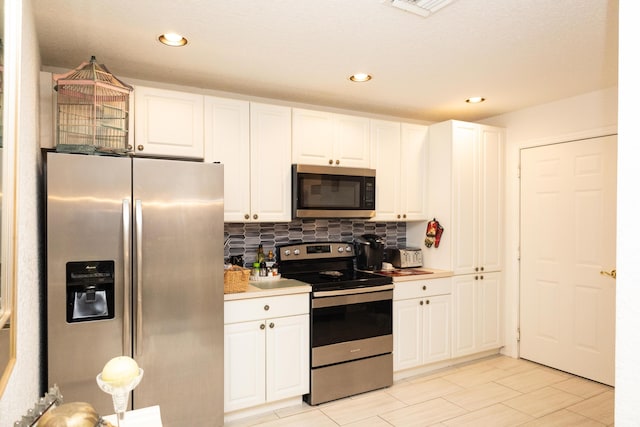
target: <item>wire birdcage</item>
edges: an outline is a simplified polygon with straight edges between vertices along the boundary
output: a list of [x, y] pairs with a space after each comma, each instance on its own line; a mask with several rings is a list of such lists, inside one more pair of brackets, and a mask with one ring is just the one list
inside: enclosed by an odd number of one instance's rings
[[75, 69], [63, 74], [57, 74], [52, 77], [56, 83], [54, 89], [58, 92], [57, 101], [57, 149], [67, 151], [88, 151], [87, 148], [98, 149], [113, 152], [128, 152], [129, 112], [129, 98], [133, 88], [112, 75], [105, 66], [97, 63], [95, 56], [92, 56], [89, 62], [84, 62]]

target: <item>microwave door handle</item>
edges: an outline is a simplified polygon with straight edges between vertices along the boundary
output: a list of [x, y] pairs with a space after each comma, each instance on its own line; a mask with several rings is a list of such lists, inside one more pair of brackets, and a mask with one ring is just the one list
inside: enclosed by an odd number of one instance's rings
[[131, 265], [130, 261], [131, 239], [131, 232], [130, 227], [131, 223], [130, 210], [131, 208], [129, 199], [123, 199], [122, 204], [123, 238], [123, 272], [124, 276], [123, 283], [123, 331], [122, 335], [123, 339], [123, 355], [131, 355]]
[[137, 274], [136, 311], [136, 355], [141, 356], [143, 350], [142, 341], [143, 334], [142, 307], [142, 286], [143, 282], [142, 277], [143, 267], [142, 246], [143, 224], [142, 207], [141, 200], [137, 199], [135, 202], [136, 237], [136, 262]]

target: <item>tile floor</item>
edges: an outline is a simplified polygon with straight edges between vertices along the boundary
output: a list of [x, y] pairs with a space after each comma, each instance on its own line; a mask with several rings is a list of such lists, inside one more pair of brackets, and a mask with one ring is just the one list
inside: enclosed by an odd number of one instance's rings
[[251, 426], [272, 427], [279, 426], [330, 427], [340, 426], [361, 427], [492, 426], [614, 426], [614, 388], [527, 361], [501, 356], [496, 356], [429, 374], [398, 381], [392, 387], [363, 394], [313, 407], [303, 404], [268, 413], [227, 423], [227, 427], [246, 427]]

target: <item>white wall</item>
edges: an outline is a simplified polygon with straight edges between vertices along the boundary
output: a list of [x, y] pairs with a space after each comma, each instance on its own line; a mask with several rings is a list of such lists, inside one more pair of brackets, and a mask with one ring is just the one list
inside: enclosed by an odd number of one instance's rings
[[504, 354], [514, 357], [518, 355], [517, 349], [516, 332], [518, 326], [519, 286], [519, 265], [517, 260], [519, 243], [519, 209], [520, 185], [518, 174], [520, 152], [522, 148], [609, 134], [617, 132], [617, 86], [606, 90], [594, 92], [494, 117], [484, 121], [484, 123], [507, 128], [506, 144], [505, 191], [505, 264], [504, 277], [505, 281], [504, 294], [505, 343]]
[[38, 108], [38, 87], [40, 62], [30, 0], [11, 0], [13, 14], [10, 18], [22, 23], [22, 32], [21, 36], [22, 56], [20, 76], [20, 104], [17, 122], [18, 129], [17, 203], [16, 207], [17, 229], [17, 263], [16, 274], [17, 278], [16, 295], [17, 304], [14, 322], [19, 331], [16, 344], [17, 362], [0, 402], [0, 427], [9, 427], [27, 411], [39, 397], [40, 366], [39, 321], [40, 246], [39, 242], [40, 228], [38, 213], [39, 195], [39, 155], [37, 126]]
[[640, 299], [640, 227], [640, 200], [638, 196], [637, 184], [640, 180], [640, 168], [637, 163], [640, 158], [640, 127], [638, 123], [639, 108], [637, 104], [640, 93], [640, 64], [637, 53], [637, 41], [640, 37], [640, 28], [637, 23], [640, 12], [640, 4], [635, 0], [620, 0], [619, 63], [619, 86], [620, 90], [619, 109], [618, 175], [617, 264], [618, 273], [616, 283], [616, 369], [615, 422], [617, 426], [625, 426], [638, 425], [640, 418], [640, 394], [637, 389], [640, 382], [640, 370], [638, 366], [638, 355], [640, 351], [640, 335], [637, 330], [640, 323], [640, 311], [637, 306]]

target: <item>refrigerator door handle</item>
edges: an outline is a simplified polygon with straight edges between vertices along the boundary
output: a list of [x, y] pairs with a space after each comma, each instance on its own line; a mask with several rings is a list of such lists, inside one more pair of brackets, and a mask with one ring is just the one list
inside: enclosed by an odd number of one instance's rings
[[143, 270], [142, 251], [142, 237], [143, 230], [142, 207], [142, 202], [138, 198], [135, 202], [136, 242], [136, 268], [137, 272], [136, 313], [136, 355], [140, 356], [143, 350], [142, 345], [142, 333], [143, 329], [142, 318], [142, 274]]
[[131, 355], [131, 308], [130, 304], [131, 292], [131, 264], [130, 260], [131, 240], [130, 228], [131, 220], [130, 216], [131, 210], [129, 199], [123, 199], [122, 204], [123, 238], [123, 270], [124, 274], [123, 287], [123, 331], [122, 335], [123, 339], [123, 355]]

